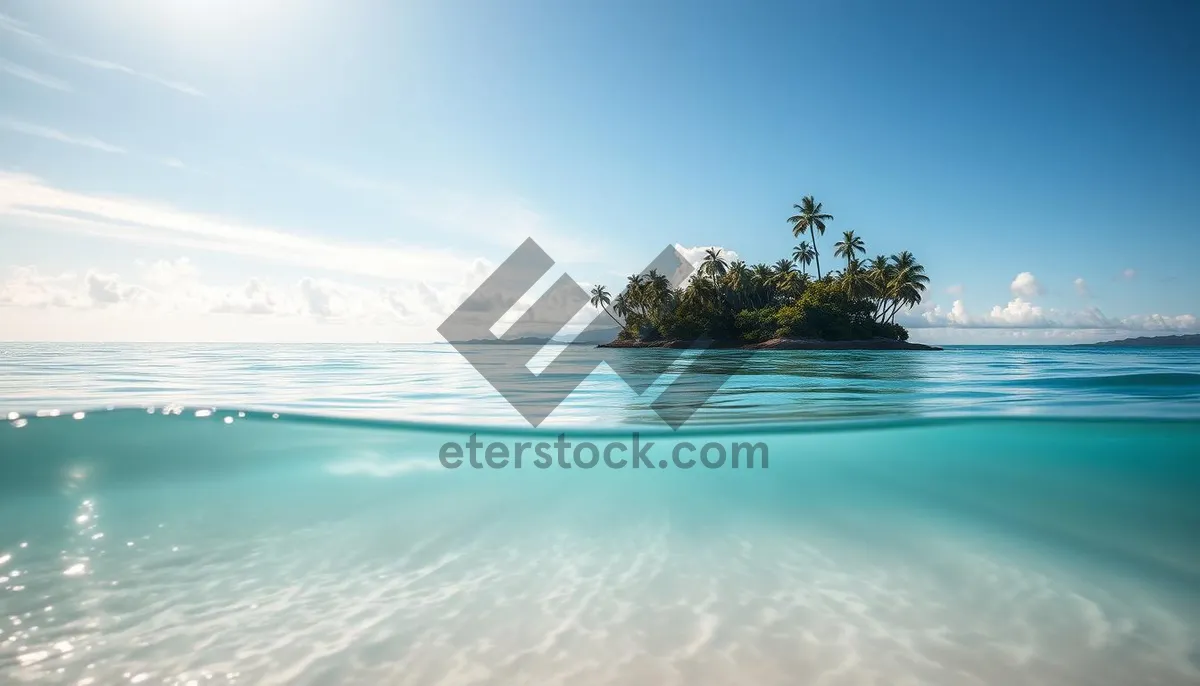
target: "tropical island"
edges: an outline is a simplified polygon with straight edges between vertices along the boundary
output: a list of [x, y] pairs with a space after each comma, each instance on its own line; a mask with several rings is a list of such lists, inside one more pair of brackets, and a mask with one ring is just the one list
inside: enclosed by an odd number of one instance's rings
[[[592, 289], [590, 303], [605, 312], [620, 328], [616, 339], [600, 347], [690, 347], [695, 340], [709, 340], [715, 346], [757, 349], [941, 349], [907, 342], [908, 331], [894, 321], [897, 314], [920, 303], [928, 281], [924, 268], [909, 251], [864, 260], [865, 242], [853, 231], [844, 231], [841, 240], [834, 244], [834, 256], [845, 262], [839, 270], [822, 274], [818, 241], [833, 218], [812, 196], [805, 196], [788, 219], [793, 237], [808, 237], [793, 248], [791, 258], [783, 258], [771, 265], [725, 260], [720, 249], [709, 248], [698, 269], [685, 286], [674, 288], [667, 276], [654, 271], [632, 275], [616, 298], [601, 284]], [[815, 278], [807, 271], [815, 263]]]

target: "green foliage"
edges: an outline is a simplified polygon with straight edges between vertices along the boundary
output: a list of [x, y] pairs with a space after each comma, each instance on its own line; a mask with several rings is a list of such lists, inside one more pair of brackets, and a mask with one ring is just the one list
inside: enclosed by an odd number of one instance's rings
[[[862, 260], [858, 256], [866, 251], [864, 240], [853, 231], [843, 231], [842, 240], [835, 244], [835, 256], [846, 259], [843, 271], [822, 274], [817, 240], [833, 217], [809, 195], [793, 208], [798, 212], [788, 219], [794, 237], [807, 236], [793, 251], [793, 259], [749, 265], [739, 259], [728, 263], [718, 248], [707, 249], [698, 274], [683, 288], [672, 289], [666, 276], [653, 272], [630, 276], [624, 290], [613, 299], [602, 285], [593, 289], [591, 303], [622, 325], [621, 340], [694, 340], [703, 338], [757, 342], [779, 337], [837, 340], [884, 338], [907, 341], [908, 331], [894, 321], [897, 314], [921, 302], [928, 280], [924, 269], [909, 251]], [[814, 261], [818, 279], [812, 280], [806, 269]]]
[[624, 324], [618, 336], [618, 340], [627, 340], [632, 341], [641, 339], [640, 335], [646, 322], [644, 317], [637, 313], [630, 313], [625, 316]]
[[636, 340], [647, 341], [656, 341], [664, 339], [662, 323], [656, 320], [659, 318], [652, 314], [641, 315], [637, 314], [631, 315], [627, 323], [626, 329], [631, 333], [631, 337]]
[[827, 340], [852, 340], [875, 337], [876, 331], [872, 317], [874, 307], [869, 300], [850, 296], [839, 283], [823, 280], [810, 285], [793, 304], [782, 307], [777, 314], [778, 335], [793, 338], [811, 338]]
[[875, 334], [879, 337], [903, 341], [907, 341], [909, 337], [909, 333], [906, 328], [893, 322], [885, 322], [881, 323], [876, 323], [876, 327], [879, 333]]
[[759, 342], [773, 338], [780, 327], [776, 318], [779, 308], [771, 306], [737, 312], [736, 325], [740, 339], [749, 342]]
[[665, 337], [678, 340], [694, 340], [702, 338], [709, 338], [717, 340], [728, 340], [736, 337], [737, 330], [734, 319], [735, 315], [733, 309], [724, 301], [711, 296], [707, 297], [685, 292], [684, 296], [680, 298], [668, 317], [663, 320]]

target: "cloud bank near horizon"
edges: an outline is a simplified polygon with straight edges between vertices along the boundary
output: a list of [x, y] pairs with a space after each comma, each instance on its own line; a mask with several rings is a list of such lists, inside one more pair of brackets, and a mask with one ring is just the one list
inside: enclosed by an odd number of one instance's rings
[[[378, 340], [437, 341], [436, 327], [495, 267], [478, 259], [457, 283], [440, 285], [420, 281], [365, 284], [354, 280], [308, 275], [287, 282], [255, 276], [233, 284], [214, 284], [190, 258], [180, 257], [135, 263], [124, 275], [97, 268], [74, 272], [52, 273], [34, 266], [10, 267], [0, 280], [0, 309], [8, 323], [0, 337], [19, 340], [238, 340], [238, 330], [269, 331], [269, 322], [304, 323], [301, 340]], [[1109, 318], [1094, 306], [1077, 311], [1045, 308], [1019, 296], [979, 314], [970, 312], [961, 298], [946, 309], [932, 303], [902, 314], [896, 320], [912, 330], [914, 339], [951, 342], [979, 340], [1079, 340], [1128, 335], [1187, 333], [1200, 331], [1196, 315], [1143, 314]], [[502, 331], [535, 302], [544, 289], [535, 286], [496, 327]], [[568, 333], [581, 328], [601, 313], [588, 305], [562, 331]], [[165, 316], [178, 323], [175, 329], [146, 330], [146, 323]], [[91, 336], [86, 327], [68, 326], [73, 317], [92, 326], [101, 317], [110, 323]], [[1028, 293], [1035, 278], [1031, 275], [1014, 280], [1014, 289]], [[701, 256], [708, 246], [678, 248], [689, 257]], [[113, 337], [112, 331], [122, 331], [121, 322], [130, 322], [124, 337]]]
[[[963, 298], [957, 297], [948, 309], [932, 303], [923, 304], [897, 317], [898, 322], [910, 329], [983, 329], [1016, 330], [1036, 329], [1064, 331], [1189, 333], [1200, 331], [1200, 320], [1192, 313], [1175, 315], [1154, 313], [1114, 317], [1106, 316], [1096, 305], [1077, 310], [1049, 308], [1036, 304], [1034, 299], [1045, 294], [1046, 289], [1032, 272], [1021, 272], [1011, 281], [1010, 290], [1014, 297], [1004, 305], [993, 305], [988, 311], [981, 313], [970, 313]], [[1072, 283], [1078, 296], [1085, 299], [1091, 299], [1091, 292], [1084, 278], [1076, 278]], [[961, 288], [950, 291], [957, 296], [963, 295]]]

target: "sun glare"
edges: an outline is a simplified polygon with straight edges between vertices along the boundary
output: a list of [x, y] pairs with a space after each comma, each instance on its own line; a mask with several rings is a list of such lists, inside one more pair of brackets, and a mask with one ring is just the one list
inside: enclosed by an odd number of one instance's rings
[[139, 3], [143, 11], [165, 26], [179, 27], [191, 31], [217, 27], [224, 29], [261, 28], [289, 9], [288, 3], [278, 0], [160, 0], [152, 3]]
[[160, 0], [155, 2], [127, 0], [123, 4], [107, 6], [103, 15], [95, 18], [113, 24], [116, 31], [127, 32], [128, 39], [145, 45], [166, 59], [192, 65], [199, 70], [213, 69], [226, 75], [235, 74], [251, 78], [288, 70], [321, 40], [322, 35], [349, 13], [345, 5], [307, 0]]

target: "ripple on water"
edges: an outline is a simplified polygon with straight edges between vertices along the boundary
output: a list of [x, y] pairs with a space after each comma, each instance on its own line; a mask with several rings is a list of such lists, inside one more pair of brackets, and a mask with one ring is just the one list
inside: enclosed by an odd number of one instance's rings
[[[433, 422], [520, 425], [521, 418], [481, 375], [448, 345], [103, 345], [9, 344], [6, 356], [0, 358], [0, 405], [14, 422], [21, 415], [105, 407], [185, 404], [191, 407], [237, 407], [317, 414]], [[941, 352], [769, 351], [753, 355], [693, 419], [691, 423], [734, 424], [835, 419], [957, 415], [984, 416], [1022, 412], [1047, 415], [1200, 418], [1200, 355], [1193, 349], [1097, 349], [1066, 347], [956, 347]], [[665, 383], [640, 398], [603, 364], [549, 417], [547, 425], [660, 424], [650, 405]], [[608, 351], [633, 359], [634, 367], [657, 373], [654, 350]], [[548, 348], [539, 357], [556, 355], [562, 346]]]

